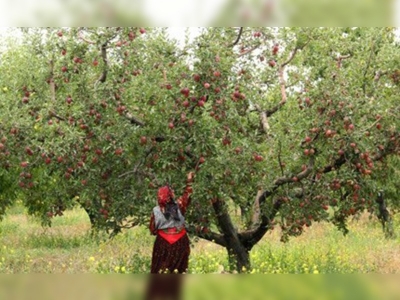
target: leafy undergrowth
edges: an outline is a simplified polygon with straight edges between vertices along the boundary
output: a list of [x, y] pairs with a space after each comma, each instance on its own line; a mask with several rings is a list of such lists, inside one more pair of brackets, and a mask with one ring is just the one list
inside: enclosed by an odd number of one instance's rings
[[[82, 210], [76, 209], [66, 212], [64, 216], [55, 218], [51, 228], [43, 228], [34, 219], [27, 217], [22, 208], [12, 208], [0, 225], [0, 273], [149, 273], [152, 247], [154, 237], [150, 235], [146, 227], [139, 227], [128, 230], [111, 240], [99, 235], [91, 236], [88, 218]], [[251, 252], [252, 270], [244, 270], [251, 274], [298, 273], [325, 274], [330, 273], [398, 273], [400, 269], [400, 239], [385, 239], [377, 220], [370, 220], [366, 215], [350, 224], [350, 233], [345, 237], [329, 224], [324, 223], [312, 225], [303, 235], [284, 244], [279, 241], [280, 236], [277, 230], [268, 233], [264, 238]], [[206, 241], [192, 242], [188, 273], [195, 274], [224, 273], [228, 271], [228, 262], [225, 249]], [[398, 228], [398, 219], [394, 224]]]

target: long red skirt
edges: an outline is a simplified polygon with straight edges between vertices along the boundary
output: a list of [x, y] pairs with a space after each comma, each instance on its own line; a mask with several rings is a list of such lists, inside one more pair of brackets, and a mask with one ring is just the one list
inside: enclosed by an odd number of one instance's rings
[[176, 242], [171, 244], [159, 235], [157, 235], [153, 248], [151, 270], [151, 274], [170, 273], [182, 273], [187, 272], [188, 267], [188, 263], [190, 252], [190, 243], [187, 234], [186, 234]]

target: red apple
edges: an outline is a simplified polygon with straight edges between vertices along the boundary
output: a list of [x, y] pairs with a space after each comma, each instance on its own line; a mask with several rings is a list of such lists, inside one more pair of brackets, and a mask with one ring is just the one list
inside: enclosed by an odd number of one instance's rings
[[123, 149], [121, 148], [119, 148], [115, 150], [115, 155], [121, 155], [123, 153]]
[[333, 135], [333, 131], [329, 129], [328, 128], [325, 132], [325, 136], [327, 137], [331, 137]]
[[231, 142], [229, 138], [225, 137], [222, 141], [222, 144], [225, 146], [231, 144]]
[[184, 95], [186, 97], [188, 97], [190, 92], [190, 90], [189, 89], [185, 87], [186, 88], [182, 88], [180, 91], [180, 93]]
[[184, 113], [182, 113], [180, 119], [180, 120], [182, 123], [186, 121], [186, 114]]
[[242, 148], [238, 147], [236, 147], [234, 151], [235, 151], [236, 154], [240, 154], [242, 152]]
[[145, 136], [141, 136], [140, 139], [140, 144], [144, 145], [145, 144], [147, 143], [147, 137]]
[[21, 163], [20, 165], [22, 165], [20, 166], [24, 168], [28, 166], [29, 163], [26, 161], [22, 162]]
[[213, 72], [213, 75], [216, 77], [220, 77], [221, 75], [220, 71], [217, 71], [217, 70]]
[[279, 49], [279, 45], [277, 44], [275, 44], [272, 49], [272, 54], [275, 55], [278, 53]]
[[261, 156], [262, 155], [256, 154], [252, 157], [254, 157], [254, 160], [259, 162], [263, 160], [263, 157]]
[[168, 125], [169, 128], [172, 129], [174, 128], [174, 123], [172, 122], [171, 121]]
[[203, 164], [205, 162], [205, 158], [204, 157], [200, 157], [199, 162], [199, 164]]
[[28, 147], [26, 147], [25, 150], [26, 153], [31, 156], [32, 154], [33, 156], [33, 151]]
[[275, 60], [270, 60], [269, 59], [268, 64], [270, 67], [275, 67], [276, 65], [276, 64]]
[[145, 34], [146, 32], [147, 31], [143, 28], [140, 28], [139, 31], [141, 34]]
[[100, 63], [96, 60], [94, 60], [92, 64], [94, 65], [92, 66], [96, 66]]
[[62, 72], [67, 72], [67, 70], [68, 70], [66, 66], [62, 66], [61, 69]]
[[132, 31], [131, 30], [128, 34], [128, 37], [130, 41], [134, 40], [135, 36], [135, 33]]
[[206, 89], [210, 88], [210, 84], [206, 82], [205, 84], [204, 82], [204, 86]]
[[194, 81], [199, 82], [200, 80], [200, 75], [198, 74], [194, 74], [193, 77]]

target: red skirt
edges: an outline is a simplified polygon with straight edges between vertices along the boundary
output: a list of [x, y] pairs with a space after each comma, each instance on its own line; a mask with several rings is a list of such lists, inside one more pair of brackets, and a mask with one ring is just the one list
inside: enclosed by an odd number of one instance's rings
[[182, 273], [187, 272], [188, 267], [188, 263], [190, 252], [190, 244], [189, 239], [187, 234], [185, 234], [178, 240], [172, 244], [165, 239], [158, 233], [156, 239], [154, 243], [152, 257], [151, 272], [152, 274], [167, 273]]

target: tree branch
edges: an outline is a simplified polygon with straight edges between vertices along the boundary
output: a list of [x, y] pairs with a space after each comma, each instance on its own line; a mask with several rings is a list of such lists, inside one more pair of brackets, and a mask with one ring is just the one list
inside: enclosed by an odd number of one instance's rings
[[130, 112], [127, 112], [125, 115], [125, 117], [132, 123], [130, 124], [134, 124], [142, 127], [145, 126], [145, 123], [132, 115]]
[[240, 26], [238, 35], [236, 39], [229, 47], [232, 47], [236, 45], [239, 41], [241, 37], [243, 31], [243, 27], [241, 27]]
[[328, 173], [341, 167], [346, 161], [345, 157], [343, 156], [339, 156], [341, 157], [336, 158], [334, 162], [331, 164], [326, 166], [319, 170], [320, 173]]
[[237, 56], [240, 57], [241, 57], [255, 50], [261, 46], [259, 45], [255, 45], [254, 47], [250, 48], [249, 49], [242, 52]]
[[[272, 221], [275, 217], [279, 210], [282, 204], [281, 199], [277, 199], [273, 204], [269, 216], [263, 215], [261, 217], [261, 224], [257, 228], [249, 230], [243, 232], [238, 234], [240, 239], [246, 248], [246, 249], [251, 250], [253, 246], [257, 244], [262, 238], [269, 229]], [[260, 202], [265, 202], [266, 196], [267, 198], [267, 193], [264, 192], [260, 198]]]
[[291, 54], [287, 60], [283, 63], [281, 64], [281, 68], [283, 68], [291, 62], [294, 58], [297, 53], [298, 49], [297, 46], [291, 53]]
[[260, 120], [261, 126], [264, 132], [264, 133], [268, 134], [270, 128], [267, 117], [267, 113], [266, 111], [262, 111], [259, 105], [257, 104], [256, 103], [255, 107], [258, 112], [259, 112], [260, 116]]
[[[245, 245], [247, 249], [251, 249], [265, 234], [270, 228], [270, 224], [271, 222], [278, 212], [283, 202], [279, 199], [273, 203], [272, 208], [269, 215], [261, 214], [261, 223], [255, 228], [246, 231], [239, 234], [239, 238]], [[265, 203], [266, 199], [272, 195], [278, 188], [284, 184], [294, 181], [292, 177], [282, 177], [275, 180], [272, 188], [263, 192], [259, 199], [259, 203], [260, 207]], [[307, 168], [303, 171], [297, 174], [296, 177], [300, 180], [305, 178], [309, 176], [314, 168], [315, 158], [313, 155], [309, 160]]]
[[97, 81], [98, 82], [104, 83], [106, 81], [108, 69], [107, 52], [107, 45], [109, 41], [107, 40], [106, 42], [101, 45], [101, 56], [104, 63], [103, 70], [102, 74], [101, 75]]
[[50, 87], [50, 91], [52, 103], [55, 104], [56, 102], [56, 91], [54, 79], [54, 61], [52, 60], [51, 59], [49, 63], [50, 65], [50, 77], [49, 81]]
[[95, 42], [91, 41], [88, 40], [83, 37], [82, 32], [80, 29], [78, 32], [78, 37], [83, 41], [89, 44], [95, 44]]
[[216, 217], [217, 220], [222, 232], [224, 233], [223, 237], [224, 239], [225, 245], [239, 244], [239, 240], [236, 229], [233, 225], [232, 221], [224, 206], [224, 204], [220, 199], [216, 198], [212, 200], [212, 204]]
[[226, 247], [227, 245], [225, 240], [222, 234], [219, 234], [211, 231], [205, 232], [200, 232], [197, 230], [195, 225], [189, 225], [187, 229], [188, 233], [192, 235], [194, 235], [198, 237], [215, 243], [223, 247]]
[[256, 108], [259, 113], [260, 111], [261, 123], [263, 128], [265, 132], [268, 132], [270, 127], [268, 123], [267, 118], [274, 114], [275, 113], [285, 104], [287, 100], [286, 87], [286, 82], [284, 78], [284, 72], [285, 66], [289, 64], [294, 58], [296, 54], [298, 49], [296, 48], [295, 48], [287, 60], [279, 66], [279, 69], [278, 74], [282, 100], [274, 107], [269, 110], [263, 111], [262, 113], [260, 108], [257, 104]]
[[274, 107], [270, 109], [265, 111], [266, 117], [269, 117], [279, 110], [279, 109], [286, 103], [282, 101], [280, 102]]

